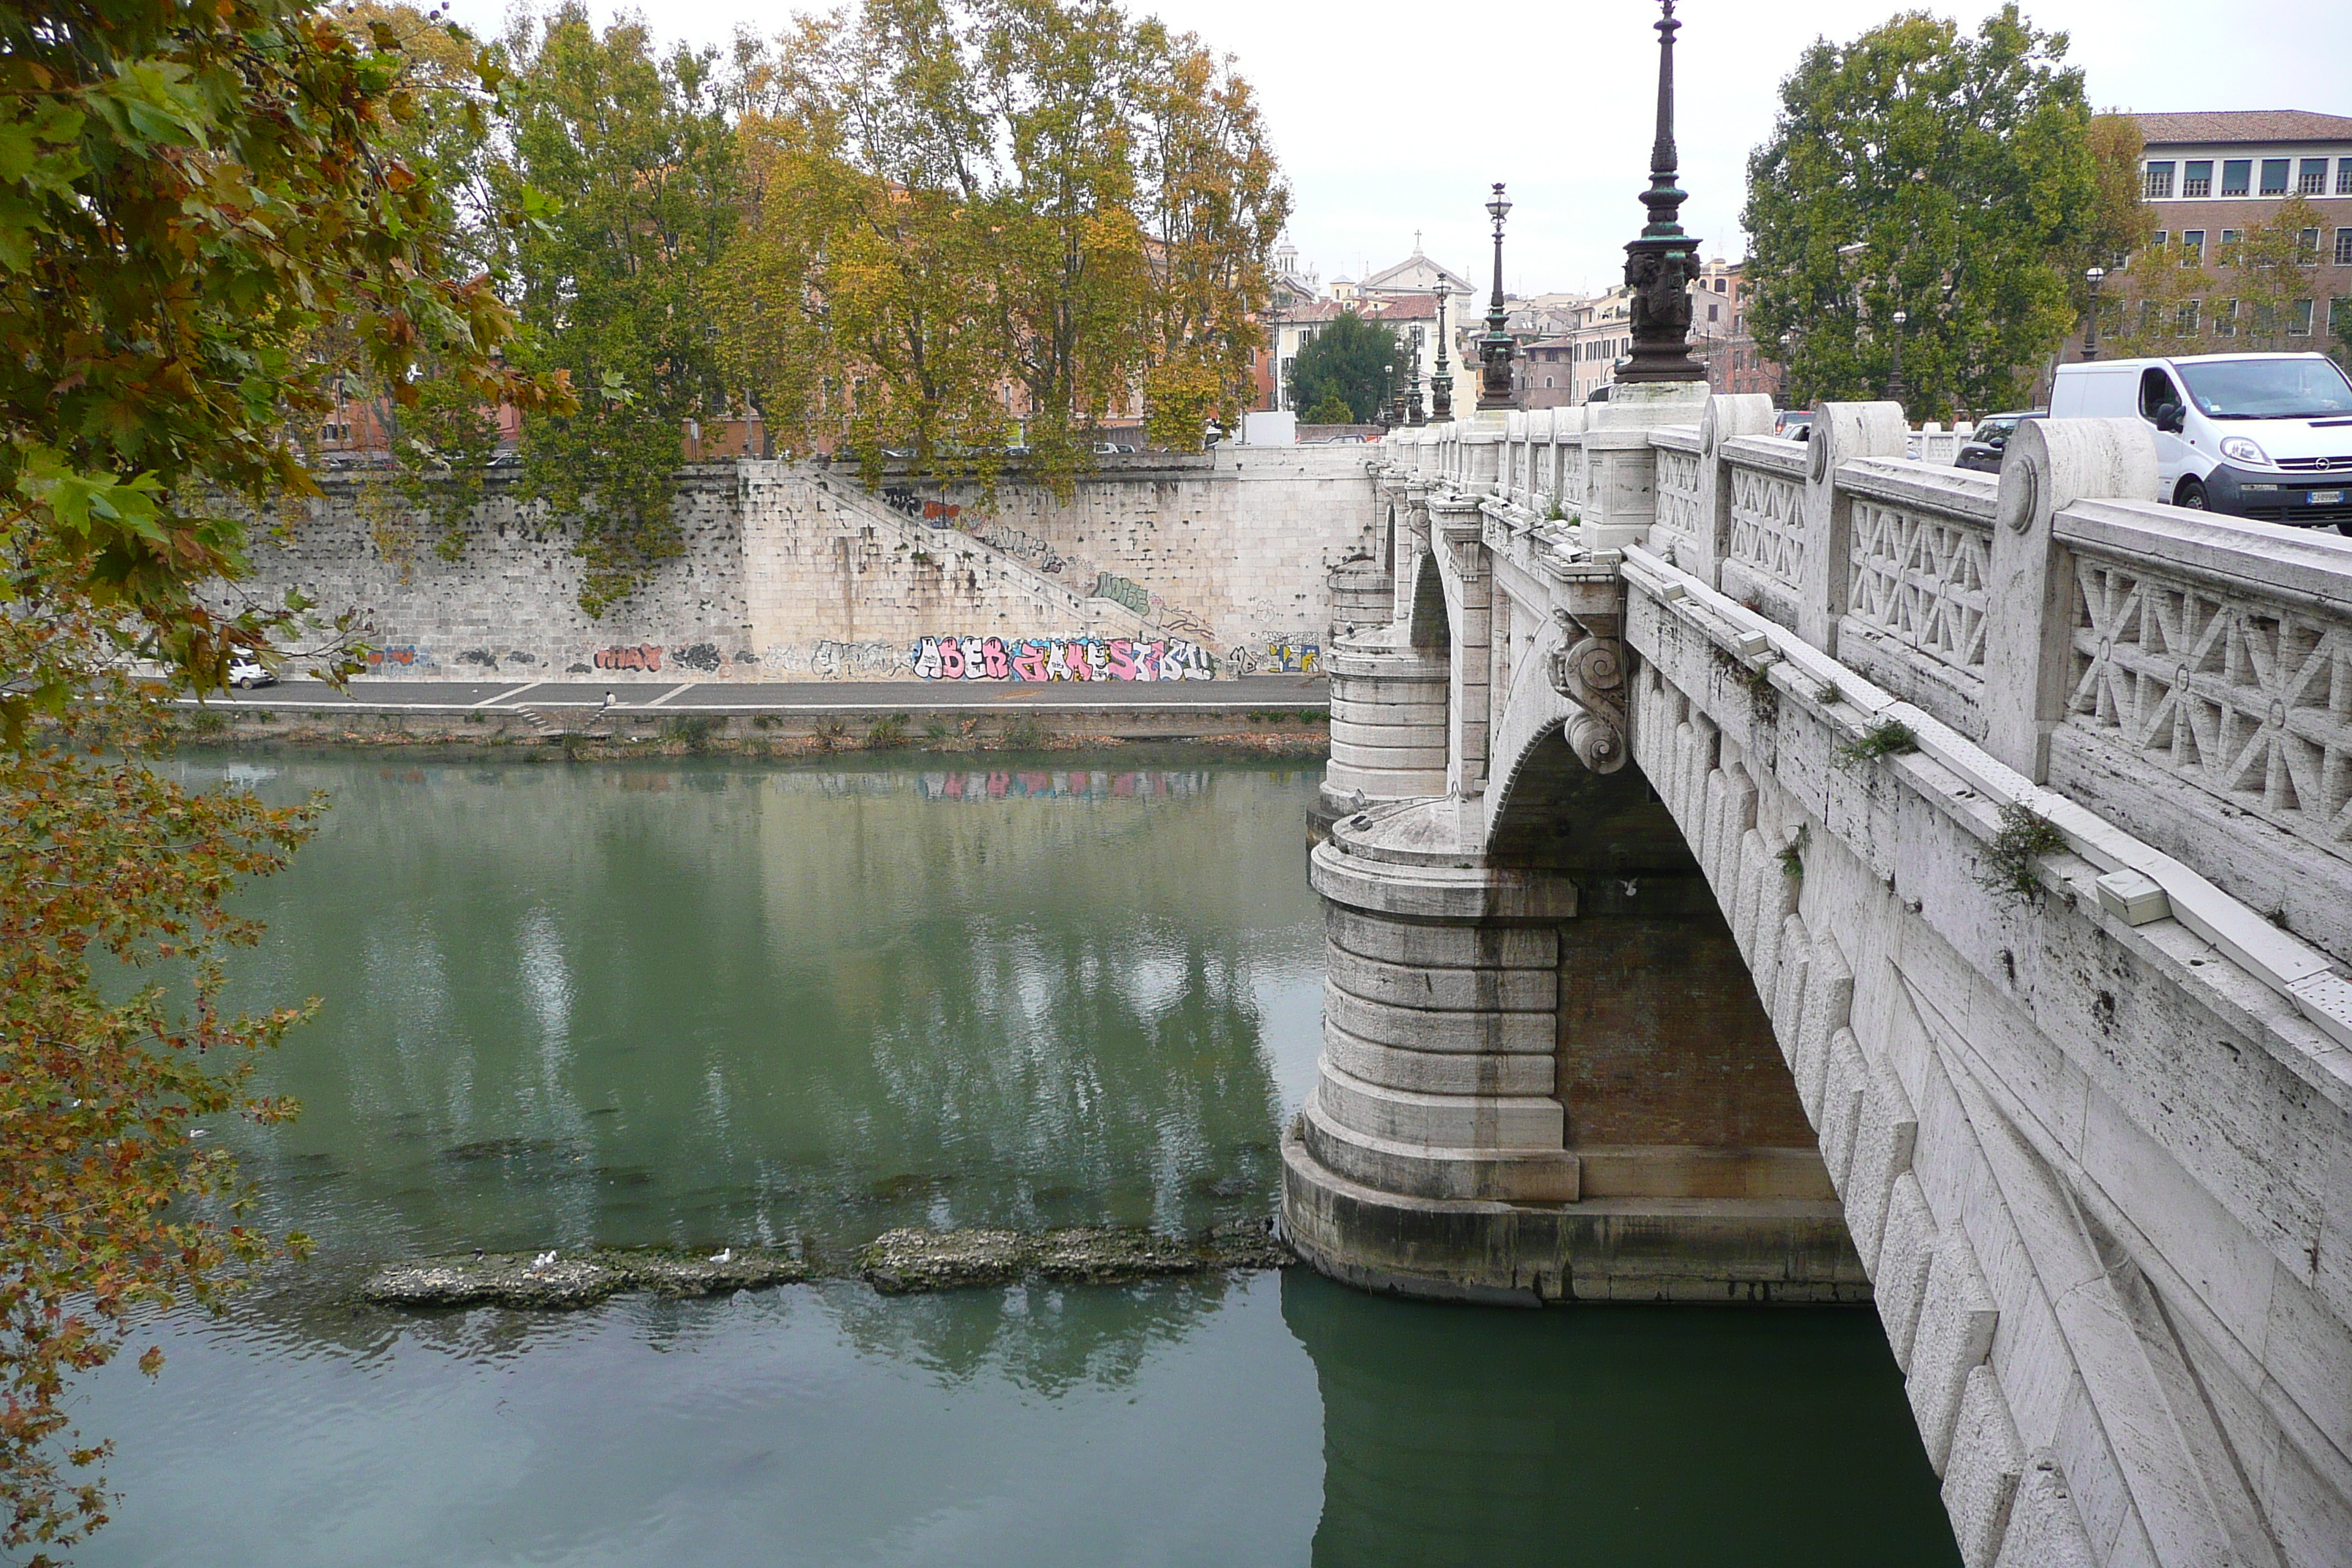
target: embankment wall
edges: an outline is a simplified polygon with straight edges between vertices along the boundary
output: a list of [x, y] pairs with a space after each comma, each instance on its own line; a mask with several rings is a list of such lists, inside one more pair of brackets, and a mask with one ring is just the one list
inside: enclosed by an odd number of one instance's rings
[[[355, 610], [373, 647], [373, 674], [444, 679], [489, 674], [513, 679], [894, 679], [927, 675], [940, 661], [919, 658], [927, 639], [1002, 638], [1010, 648], [1078, 639], [1164, 648], [1168, 670], [1313, 668], [1328, 614], [1329, 569], [1370, 549], [1373, 497], [1360, 448], [1229, 448], [1194, 458], [1112, 455], [1061, 498], [1042, 484], [918, 485], [892, 476], [873, 494], [848, 469], [754, 460], [698, 465], [683, 472], [677, 505], [684, 549], [630, 595], [592, 618], [578, 605], [583, 573], [571, 528], [494, 472], [482, 502], [459, 523], [453, 560], [434, 549], [438, 530], [365, 476], [338, 475], [254, 542], [252, 577], [235, 590], [273, 604], [298, 589], [327, 616]], [[1096, 646], [1094, 669], [1143, 668], [1141, 656], [1107, 659]]]

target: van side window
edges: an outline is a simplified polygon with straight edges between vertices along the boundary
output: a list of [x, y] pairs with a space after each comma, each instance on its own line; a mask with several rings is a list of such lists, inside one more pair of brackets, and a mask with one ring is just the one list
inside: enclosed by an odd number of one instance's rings
[[2165, 405], [2183, 402], [2168, 374], [2162, 368], [2151, 367], [2143, 372], [2140, 384], [2139, 409], [2142, 416], [2151, 421], [2156, 419], [2158, 408]]

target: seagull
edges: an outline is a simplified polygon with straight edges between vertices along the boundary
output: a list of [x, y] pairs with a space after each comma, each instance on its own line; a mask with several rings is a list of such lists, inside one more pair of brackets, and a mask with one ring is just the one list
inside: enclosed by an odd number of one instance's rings
[[557, 1253], [552, 1249], [536, 1256], [531, 1267], [534, 1270], [542, 1270], [552, 1266], [557, 1261]]
[[731, 1246], [710, 1257], [708, 1261], [716, 1264], [724, 1264], [731, 1262], [733, 1255]]

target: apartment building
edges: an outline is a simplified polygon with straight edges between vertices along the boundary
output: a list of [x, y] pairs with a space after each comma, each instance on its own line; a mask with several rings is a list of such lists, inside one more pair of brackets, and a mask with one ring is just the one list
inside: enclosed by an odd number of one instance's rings
[[[2267, 110], [2137, 114], [2144, 140], [2141, 194], [2154, 214], [2156, 248], [2204, 267], [2213, 279], [2201, 298], [2164, 301], [2160, 321], [2134, 322], [2143, 337], [2153, 325], [2171, 353], [2217, 353], [2254, 346], [2327, 350], [2336, 324], [2352, 313], [2352, 117], [2302, 110]], [[2242, 305], [2242, 286], [2225, 263], [2247, 229], [2272, 222], [2289, 201], [2299, 196], [2318, 211], [2319, 221], [2300, 229], [2302, 254], [2311, 269], [2308, 284], [2282, 304], [2276, 322], [2256, 323]], [[2080, 330], [2070, 335], [2063, 358], [2079, 359], [2083, 346]]]

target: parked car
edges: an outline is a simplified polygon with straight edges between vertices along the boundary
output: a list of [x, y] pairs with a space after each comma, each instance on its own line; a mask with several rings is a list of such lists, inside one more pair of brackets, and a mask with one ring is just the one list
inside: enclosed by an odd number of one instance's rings
[[1955, 467], [1996, 474], [2000, 468], [2007, 442], [2022, 421], [2046, 416], [2042, 410], [2011, 412], [1992, 415], [1978, 422], [1969, 438], [1960, 446], [1955, 458]]
[[1773, 433], [1776, 437], [1808, 441], [1814, 416], [1812, 410], [1780, 410], [1776, 415]]
[[2061, 365], [2050, 401], [2052, 417], [2138, 418], [2151, 427], [2157, 450], [2160, 495], [2179, 506], [2299, 526], [2331, 524], [2352, 533], [2352, 380], [2326, 355], [2311, 353], [2152, 357]]
[[227, 682], [232, 688], [246, 689], [276, 684], [278, 679], [275, 674], [250, 655], [239, 654], [232, 657], [227, 672]]

